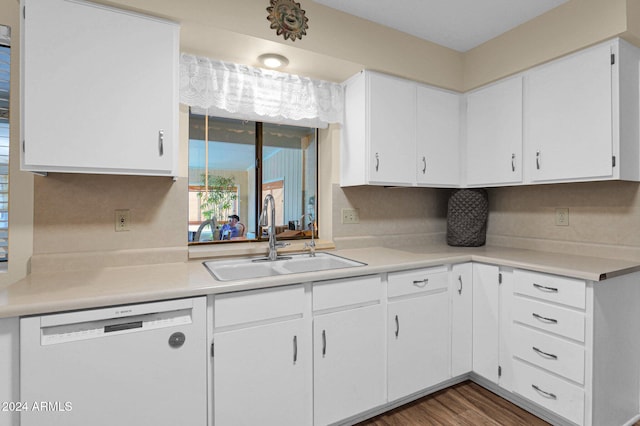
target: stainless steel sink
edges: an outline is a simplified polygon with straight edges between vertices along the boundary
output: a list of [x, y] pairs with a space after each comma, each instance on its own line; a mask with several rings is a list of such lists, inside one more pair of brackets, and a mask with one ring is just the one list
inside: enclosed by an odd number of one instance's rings
[[328, 253], [320, 252], [314, 257], [310, 257], [308, 253], [300, 253], [284, 256], [274, 261], [262, 258], [247, 258], [228, 260], [215, 260], [202, 262], [216, 280], [229, 281], [282, 275], [309, 272], [313, 272], [354, 267], [365, 266], [365, 263], [360, 262]]

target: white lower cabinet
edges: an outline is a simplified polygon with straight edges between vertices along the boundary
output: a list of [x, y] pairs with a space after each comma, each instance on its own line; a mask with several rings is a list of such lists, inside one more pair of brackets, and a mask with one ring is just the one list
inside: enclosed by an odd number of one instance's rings
[[215, 426], [260, 425], [312, 425], [310, 319], [307, 313], [307, 296], [304, 285], [294, 286], [227, 294], [214, 297], [213, 371], [214, 419]]
[[382, 283], [379, 276], [357, 278], [313, 283], [314, 300], [313, 337], [314, 364], [313, 369], [314, 426], [327, 425], [356, 415], [386, 403], [386, 379], [384, 327], [385, 313], [382, 304]]
[[510, 354], [510, 310], [512, 278], [512, 273], [500, 270], [499, 266], [473, 263], [473, 372], [507, 390], [511, 390], [511, 380], [512, 362]]
[[402, 272], [390, 273], [388, 280], [388, 303], [387, 326], [388, 358], [388, 400], [392, 401], [420, 391], [447, 380], [450, 376], [449, 371], [450, 360], [449, 297], [448, 291], [449, 273], [446, 267], [440, 267]]
[[450, 278], [451, 310], [451, 376], [456, 377], [461, 375], [471, 373], [473, 366], [473, 289], [473, 278], [472, 263], [452, 265]]
[[640, 331], [640, 312], [636, 306], [640, 298], [639, 273], [610, 278], [603, 282], [593, 282], [517, 269], [514, 273], [512, 340], [514, 367], [513, 376], [514, 392], [574, 424], [591, 426], [632, 424], [640, 413], [638, 378], [640, 374], [640, 343], [634, 338]]

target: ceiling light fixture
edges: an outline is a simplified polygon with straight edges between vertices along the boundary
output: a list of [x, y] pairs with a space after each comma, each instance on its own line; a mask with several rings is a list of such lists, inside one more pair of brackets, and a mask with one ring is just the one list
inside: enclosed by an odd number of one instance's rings
[[277, 69], [285, 67], [289, 64], [289, 60], [285, 57], [281, 55], [277, 54], [273, 54], [269, 53], [270, 54], [264, 54], [259, 56], [258, 59], [265, 67], [273, 69]]

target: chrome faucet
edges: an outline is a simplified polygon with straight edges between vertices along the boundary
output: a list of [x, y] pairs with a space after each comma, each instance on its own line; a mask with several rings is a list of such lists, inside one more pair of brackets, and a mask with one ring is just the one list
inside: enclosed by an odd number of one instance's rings
[[307, 214], [302, 216], [308, 216], [310, 221], [311, 229], [312, 233], [311, 234], [312, 237], [311, 242], [305, 242], [304, 247], [309, 249], [309, 257], [315, 257], [315, 250], [316, 246], [314, 237], [315, 233], [315, 222], [313, 219], [313, 215], [310, 213]]
[[267, 194], [265, 197], [262, 211], [260, 217], [260, 226], [265, 227], [268, 225], [267, 211], [270, 203], [270, 210], [269, 237], [269, 249], [267, 259], [271, 261], [274, 261], [280, 258], [277, 253], [277, 248], [289, 245], [289, 243], [277, 242], [276, 238], [275, 221], [275, 200], [271, 194]]

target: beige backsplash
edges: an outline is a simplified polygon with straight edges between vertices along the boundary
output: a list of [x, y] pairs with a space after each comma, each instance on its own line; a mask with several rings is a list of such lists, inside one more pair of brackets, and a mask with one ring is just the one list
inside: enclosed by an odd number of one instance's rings
[[[640, 183], [635, 182], [613, 181], [611, 182], [593, 182], [495, 188], [489, 190], [490, 209], [487, 240], [488, 244], [546, 250], [554, 252], [640, 260]], [[555, 212], [556, 208], [569, 208], [569, 226], [555, 226]]]
[[[488, 190], [490, 207], [487, 235], [487, 243], [492, 245], [543, 250], [554, 252], [640, 260], [640, 183], [615, 181], [492, 188]], [[452, 190], [417, 188], [396, 189], [377, 187], [363, 187], [343, 188], [333, 185], [333, 234], [337, 247], [345, 248], [380, 245], [390, 247], [419, 244], [442, 243], [446, 242], [446, 214], [448, 198]], [[341, 224], [341, 208], [359, 208], [361, 224], [351, 225]], [[555, 226], [555, 208], [569, 208], [569, 226]]]
[[[179, 178], [174, 182], [172, 178], [164, 177], [61, 174], [54, 173], [44, 177], [36, 177], [34, 185], [34, 254], [32, 260], [32, 271], [44, 266], [51, 267], [52, 262], [63, 262], [68, 256], [73, 265], [79, 261], [91, 265], [102, 266], [143, 263], [153, 263], [153, 258], [159, 261], [183, 261], [187, 259], [187, 206], [186, 178]], [[115, 232], [115, 213], [116, 209], [130, 209], [130, 231]]]
[[[333, 238], [338, 248], [350, 248], [372, 246], [397, 247], [435, 243], [441, 244], [445, 242], [446, 222], [446, 207], [449, 191], [429, 188], [389, 188], [373, 186], [348, 187], [342, 188], [334, 183], [332, 205]], [[342, 224], [341, 213], [343, 208], [355, 208], [359, 210], [360, 224]]]
[[[173, 179], [160, 177], [52, 174], [35, 178], [34, 239], [32, 270], [55, 270], [57, 265], [73, 268], [181, 261], [187, 260], [187, 244], [186, 178]], [[556, 252], [640, 260], [640, 183], [626, 182], [592, 182], [581, 183], [510, 187], [489, 189], [490, 207], [487, 242], [493, 245], [544, 250]], [[333, 240], [338, 248], [377, 246], [400, 248], [407, 245], [444, 244], [446, 240], [446, 220], [447, 202], [451, 190], [425, 188], [341, 187], [333, 183], [331, 204]], [[114, 232], [114, 213], [115, 209], [130, 209], [131, 231]], [[360, 224], [341, 224], [342, 208], [359, 208]], [[569, 226], [555, 226], [555, 208], [569, 208]]]

